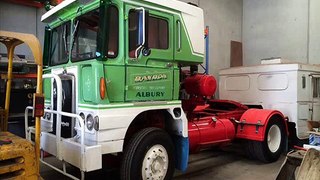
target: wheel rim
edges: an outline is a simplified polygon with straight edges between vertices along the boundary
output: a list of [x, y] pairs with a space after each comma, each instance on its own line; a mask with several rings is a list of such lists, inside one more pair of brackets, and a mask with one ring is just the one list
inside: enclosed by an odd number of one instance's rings
[[142, 169], [142, 176], [144, 180], [152, 180], [150, 179], [162, 180], [165, 178], [168, 168], [169, 163], [168, 154], [166, 150], [163, 146], [158, 144], [151, 147], [146, 154], [143, 160]]
[[267, 139], [269, 150], [273, 153], [274, 153], [280, 148], [281, 140], [281, 132], [279, 126], [275, 125], [272, 125], [269, 130], [267, 138], [269, 139]]

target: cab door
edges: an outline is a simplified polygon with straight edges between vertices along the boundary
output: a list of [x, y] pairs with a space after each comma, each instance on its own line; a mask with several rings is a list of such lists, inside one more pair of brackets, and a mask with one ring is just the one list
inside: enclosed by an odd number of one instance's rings
[[136, 9], [143, 9], [138, 7], [127, 5], [125, 11], [127, 18], [125, 22], [126, 30], [126, 43], [127, 47], [126, 54], [126, 101], [137, 101], [160, 100], [172, 100], [173, 96], [173, 82], [174, 78], [173, 53], [173, 16], [159, 11], [143, 8], [147, 13], [146, 27], [146, 32], [147, 36], [146, 41], [149, 48], [142, 48], [138, 53], [137, 50], [138, 46], [137, 43], [140, 35], [138, 31], [139, 29], [139, 16]]

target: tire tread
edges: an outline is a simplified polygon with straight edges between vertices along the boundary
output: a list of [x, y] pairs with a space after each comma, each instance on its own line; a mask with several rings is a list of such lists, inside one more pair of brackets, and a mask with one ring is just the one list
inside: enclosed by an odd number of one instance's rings
[[[252, 159], [255, 159], [261, 161], [265, 163], [268, 163], [276, 161], [279, 157], [285, 146], [284, 147], [286, 141], [285, 140], [285, 129], [283, 124], [279, 119], [275, 118], [271, 118], [269, 122], [268, 123], [264, 141], [261, 142], [259, 141], [248, 140], [246, 149], [248, 157]], [[276, 125], [280, 128], [282, 141], [281, 139], [280, 149], [275, 153], [271, 153], [268, 148], [267, 141], [266, 143], [267, 133], [268, 131], [272, 125]]]
[[131, 168], [132, 162], [135, 156], [140, 144], [142, 144], [143, 139], [147, 136], [151, 134], [156, 135], [166, 136], [170, 137], [169, 136], [166, 132], [161, 129], [153, 127], [149, 127], [141, 130], [135, 134], [133, 136], [128, 142], [124, 150], [123, 157], [120, 170], [120, 179], [123, 180], [132, 180], [131, 177], [133, 176], [137, 176], [136, 174], [132, 174]]

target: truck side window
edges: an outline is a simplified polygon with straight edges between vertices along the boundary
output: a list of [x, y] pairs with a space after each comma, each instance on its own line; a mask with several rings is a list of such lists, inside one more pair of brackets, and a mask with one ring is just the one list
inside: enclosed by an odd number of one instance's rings
[[128, 27], [129, 33], [129, 57], [134, 58], [135, 54], [135, 51], [138, 47], [138, 37], [136, 36], [138, 32], [138, 13], [136, 11], [132, 10], [129, 13], [129, 29]]
[[108, 56], [109, 58], [113, 58], [117, 57], [118, 53], [119, 35], [119, 15], [117, 7], [113, 6], [110, 6], [109, 9], [110, 21], [110, 25], [108, 25], [109, 29], [108, 28], [109, 34], [109, 36], [108, 41], [109, 39], [108, 48]]
[[[149, 16], [148, 23], [148, 44], [150, 48], [157, 49], [168, 49], [169, 47], [169, 32], [168, 23], [165, 19]], [[132, 59], [134, 57], [134, 53], [136, 49], [138, 46], [138, 39], [136, 36], [138, 29], [138, 13], [135, 11], [130, 11], [129, 14], [129, 55]]]
[[149, 22], [148, 27], [149, 31], [148, 32], [148, 44], [150, 48], [159, 49], [168, 49], [168, 27], [168, 23], [166, 20], [154, 17], [149, 17], [148, 24]]

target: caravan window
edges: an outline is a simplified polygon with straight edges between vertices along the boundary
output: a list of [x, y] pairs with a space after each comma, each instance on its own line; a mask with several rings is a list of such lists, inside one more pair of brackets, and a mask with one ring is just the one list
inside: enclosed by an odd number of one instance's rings
[[314, 77], [312, 78], [313, 90], [313, 97], [316, 98], [320, 98], [320, 77]]
[[262, 91], [277, 91], [284, 90], [288, 88], [288, 82], [289, 82], [287, 74], [280, 73], [278, 74], [263, 74], [259, 75], [258, 80], [258, 89]]
[[226, 90], [231, 91], [244, 91], [249, 89], [250, 87], [250, 80], [249, 76], [243, 75], [245, 76], [231, 76], [226, 78], [225, 87]]

